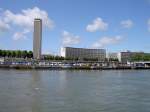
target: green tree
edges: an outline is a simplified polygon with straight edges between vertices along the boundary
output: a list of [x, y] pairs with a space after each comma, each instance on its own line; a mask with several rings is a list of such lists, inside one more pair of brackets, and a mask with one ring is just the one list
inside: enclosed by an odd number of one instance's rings
[[6, 51], [6, 56], [8, 57], [12, 57], [12, 52], [9, 50]]
[[6, 55], [6, 50], [2, 50], [2, 57], [5, 57]]
[[16, 57], [16, 51], [12, 51], [12, 57]]
[[16, 56], [17, 58], [21, 58], [21, 54], [22, 55], [20, 50], [17, 50], [16, 52]]
[[0, 48], [0, 58], [2, 55], [2, 50]]
[[150, 54], [139, 54], [132, 56], [131, 59], [133, 61], [150, 61]]
[[22, 58], [26, 58], [28, 53], [25, 49], [23, 52], [22, 50], [21, 56]]
[[28, 59], [29, 58], [33, 58], [33, 52], [31, 51], [30, 50], [27, 54]]

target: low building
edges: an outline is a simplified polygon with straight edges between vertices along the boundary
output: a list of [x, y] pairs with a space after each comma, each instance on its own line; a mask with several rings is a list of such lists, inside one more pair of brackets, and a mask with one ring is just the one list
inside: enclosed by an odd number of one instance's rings
[[79, 48], [65, 47], [63, 48], [61, 48], [61, 56], [62, 56], [66, 58], [71, 58], [76, 59], [77, 58], [81, 60], [85, 58], [90, 59], [98, 59], [100, 61], [104, 61], [106, 57], [106, 50], [104, 49], [93, 49]]
[[119, 52], [118, 54], [118, 58], [119, 62], [125, 63], [130, 62], [132, 57], [136, 55], [143, 55], [145, 53], [143, 52], [135, 52], [127, 51], [125, 52]]
[[4, 58], [0, 58], [0, 64], [3, 64], [4, 62]]
[[113, 60], [117, 60], [118, 58], [118, 53], [107, 53], [106, 57], [107, 57], [108, 60], [113, 59]]

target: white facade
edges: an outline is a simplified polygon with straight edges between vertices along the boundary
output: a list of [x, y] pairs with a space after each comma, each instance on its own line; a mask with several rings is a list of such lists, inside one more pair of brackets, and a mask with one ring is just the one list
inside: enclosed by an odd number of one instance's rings
[[118, 59], [118, 53], [107, 53], [107, 56], [105, 56], [109, 59]]
[[0, 64], [3, 64], [5, 60], [4, 58], [0, 58]]
[[90, 59], [96, 59], [97, 58], [99, 60], [105, 60], [106, 56], [106, 50], [104, 49], [91, 49], [79, 48], [65, 47], [63, 48], [61, 48], [61, 56], [71, 58], [76, 58], [81, 59], [85, 58]]

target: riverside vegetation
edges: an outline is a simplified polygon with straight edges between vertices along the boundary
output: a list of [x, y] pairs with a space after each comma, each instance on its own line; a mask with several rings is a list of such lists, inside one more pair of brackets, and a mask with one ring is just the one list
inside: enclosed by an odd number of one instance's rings
[[[33, 58], [33, 53], [32, 51], [22, 50], [1, 50], [0, 48], [0, 57], [9, 58], [22, 58], [26, 59], [27, 58], [31, 58], [29, 59]], [[150, 61], [150, 53], [146, 53], [148, 54], [137, 54], [133, 56], [131, 56], [129, 60], [133, 62], [136, 61]], [[47, 55], [43, 55], [42, 60], [70, 60], [77, 61], [81, 59], [78, 58], [71, 58], [67, 57], [67, 58], [61, 56]], [[98, 61], [98, 59], [96, 58], [92, 59], [88, 58], [84, 58], [81, 60], [86, 61]], [[118, 59], [109, 59], [109, 61], [113, 61], [118, 62]], [[105, 61], [108, 61], [108, 59], [105, 59]]]

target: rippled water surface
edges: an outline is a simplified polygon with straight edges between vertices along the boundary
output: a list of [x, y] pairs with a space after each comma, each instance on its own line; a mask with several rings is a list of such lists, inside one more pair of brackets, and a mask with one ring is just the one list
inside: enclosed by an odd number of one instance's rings
[[109, 71], [65, 71], [34, 70], [27, 71], [25, 70], [2, 70], [1, 68], [0, 73], [0, 112], [150, 112], [150, 70], [139, 70]]

